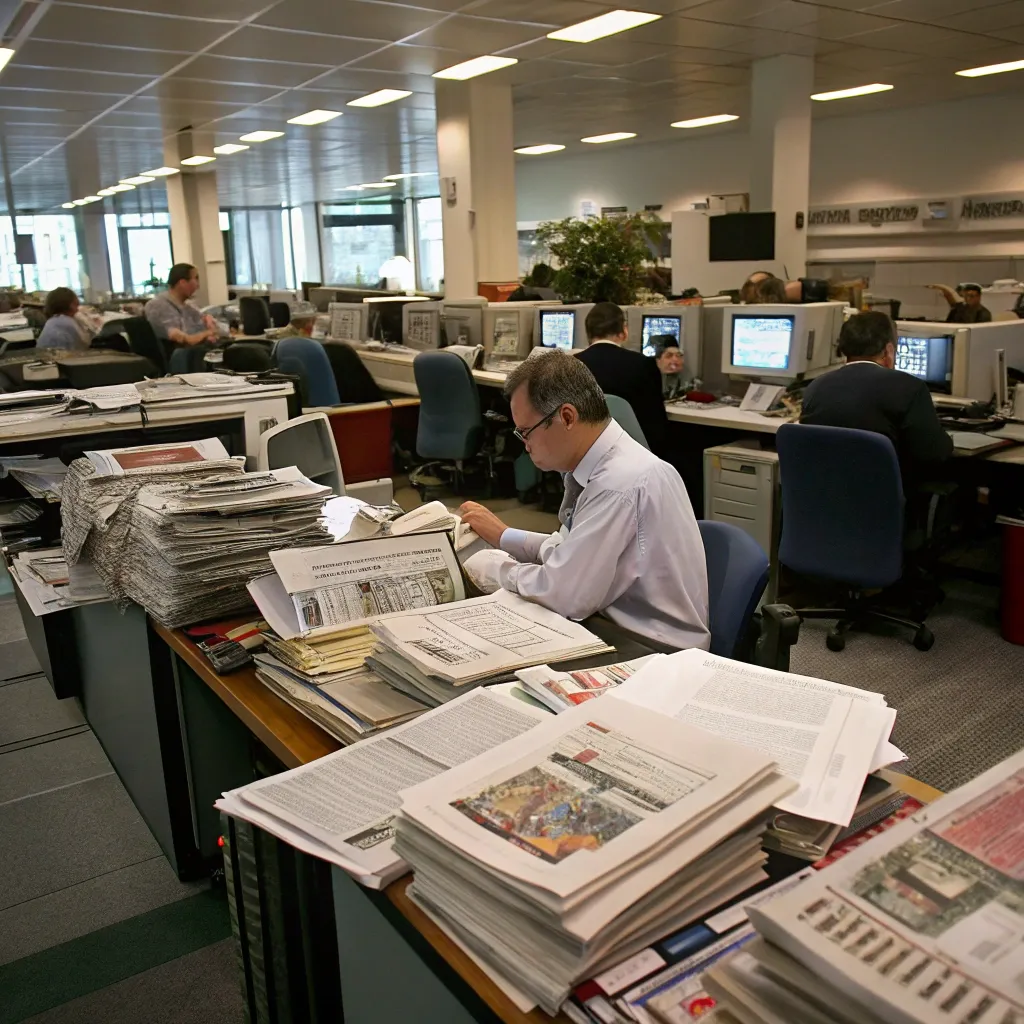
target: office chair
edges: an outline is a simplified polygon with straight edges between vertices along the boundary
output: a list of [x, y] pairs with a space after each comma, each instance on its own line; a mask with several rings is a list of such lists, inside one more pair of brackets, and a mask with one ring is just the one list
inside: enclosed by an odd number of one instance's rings
[[225, 368], [237, 372], [262, 372], [272, 369], [271, 349], [266, 343], [257, 342], [239, 342], [228, 345], [224, 352], [223, 364]]
[[384, 399], [384, 395], [354, 348], [349, 344], [342, 342], [324, 342], [323, 346], [332, 368], [339, 395], [339, 400], [342, 404], [380, 401]]
[[649, 446], [637, 419], [633, 409], [629, 402], [619, 396], [606, 394], [605, 397], [611, 417], [622, 427], [629, 436], [649, 450]]
[[307, 337], [282, 338], [274, 348], [273, 358], [281, 372], [298, 375], [304, 384], [304, 406], [333, 406], [339, 404], [340, 399], [331, 364], [322, 344]]
[[124, 330], [128, 337], [131, 352], [149, 359], [156, 367], [161, 375], [167, 374], [168, 368], [168, 358], [166, 346], [157, 336], [152, 326], [145, 316], [129, 317], [121, 322]]
[[278, 328], [286, 327], [290, 323], [291, 317], [291, 308], [287, 302], [270, 302], [268, 308], [270, 319], [273, 327]]
[[271, 325], [271, 318], [266, 300], [260, 297], [252, 296], [242, 296], [238, 298], [239, 313], [242, 322], [243, 334], [255, 336], [263, 335]]
[[862, 430], [802, 424], [784, 424], [776, 435], [782, 498], [782, 528], [779, 549], [779, 563], [802, 575], [843, 585], [848, 595], [842, 607], [827, 609], [796, 609], [800, 618], [838, 619], [826, 640], [829, 650], [842, 651], [849, 631], [875, 623], [897, 624], [914, 631], [913, 644], [921, 651], [929, 650], [935, 638], [922, 621], [891, 614], [880, 609], [878, 592], [900, 580], [904, 571], [904, 497], [900, 468], [892, 442], [884, 435]]

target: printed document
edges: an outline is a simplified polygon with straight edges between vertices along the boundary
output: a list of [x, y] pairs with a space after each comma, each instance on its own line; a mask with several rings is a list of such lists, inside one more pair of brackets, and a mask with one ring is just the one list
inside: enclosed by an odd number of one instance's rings
[[883, 695], [816, 679], [743, 664], [695, 649], [657, 659], [611, 692], [608, 699], [626, 701], [655, 710], [773, 757], [782, 773], [800, 784], [798, 791], [776, 806], [785, 811], [845, 826], [852, 819], [865, 778], [875, 767], [876, 751], [887, 742], [895, 720], [895, 711], [886, 706]]

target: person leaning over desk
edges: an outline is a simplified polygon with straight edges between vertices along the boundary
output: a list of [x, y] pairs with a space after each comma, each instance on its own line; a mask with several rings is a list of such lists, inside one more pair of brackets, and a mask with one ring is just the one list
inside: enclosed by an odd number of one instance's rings
[[563, 473], [565, 492], [559, 514], [562, 530], [552, 535], [511, 529], [488, 509], [473, 501], [460, 507], [462, 517], [482, 539], [500, 550], [480, 551], [465, 561], [466, 572], [487, 593], [503, 588], [574, 620], [602, 612], [621, 627], [671, 647], [709, 649], [708, 586], [703, 544], [685, 487], [676, 471], [631, 438], [610, 417], [604, 395], [593, 375], [579, 359], [560, 351], [545, 351], [525, 361], [509, 374], [505, 388], [517, 434], [538, 469]]
[[76, 317], [80, 305], [78, 297], [70, 288], [59, 287], [49, 292], [44, 303], [44, 315], [46, 319], [42, 330], [36, 342], [36, 347], [74, 350], [89, 346], [91, 338], [86, 337]]

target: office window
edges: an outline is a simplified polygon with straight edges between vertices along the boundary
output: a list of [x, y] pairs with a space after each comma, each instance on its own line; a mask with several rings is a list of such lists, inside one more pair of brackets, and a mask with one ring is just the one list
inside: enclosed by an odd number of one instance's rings
[[305, 269], [301, 212], [298, 208], [267, 207], [263, 208], [238, 208], [221, 212], [222, 228], [226, 217], [228, 225], [226, 241], [230, 266], [233, 272], [230, 283], [242, 286], [265, 285], [274, 288], [295, 288], [301, 277], [297, 277], [297, 271]]
[[417, 275], [418, 288], [427, 291], [442, 291], [444, 275], [442, 216], [441, 197], [429, 197], [415, 200], [415, 210], [418, 248]]
[[[30, 290], [48, 291], [58, 287], [69, 287], [81, 294], [81, 267], [74, 215], [56, 215], [17, 216], [17, 233], [32, 235], [35, 252], [36, 263], [24, 265], [24, 284]], [[22, 268], [16, 263], [14, 233], [9, 216], [0, 219], [0, 284], [22, 287]]]
[[385, 261], [397, 255], [406, 255], [404, 211], [402, 201], [359, 202], [321, 206], [323, 233], [323, 271], [325, 283], [375, 286], [379, 280], [379, 270]]
[[116, 293], [139, 295], [162, 291], [165, 287], [169, 271], [173, 263], [168, 212], [104, 214], [104, 223], [112, 290]]

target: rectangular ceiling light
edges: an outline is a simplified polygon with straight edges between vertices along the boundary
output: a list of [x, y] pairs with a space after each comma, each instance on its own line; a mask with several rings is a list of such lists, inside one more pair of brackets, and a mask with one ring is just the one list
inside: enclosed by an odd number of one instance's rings
[[73, 202], [67, 202], [62, 204], [62, 208], [67, 209], [73, 209], [77, 205]]
[[733, 121], [738, 119], [738, 115], [724, 114], [720, 114], [680, 121], [671, 123], [671, 127], [682, 128], [695, 128]]
[[660, 19], [661, 15], [643, 12], [626, 10], [616, 10], [548, 34], [548, 38], [563, 41], [585, 43], [628, 30]]
[[347, 106], [358, 107], [375, 107], [390, 103], [411, 96], [411, 91], [391, 89], [382, 89], [349, 102]]
[[298, 125], [311, 126], [321, 124], [342, 116], [342, 112], [320, 109], [314, 109], [304, 114], [288, 119], [288, 123]]
[[240, 137], [240, 141], [246, 143], [259, 143], [282, 137], [284, 133], [278, 131], [258, 130], [246, 134]]
[[4, 68], [14, 55], [16, 50], [6, 47], [0, 47], [0, 69]]
[[566, 146], [559, 144], [541, 144], [530, 146], [522, 147], [515, 149], [516, 154], [529, 155], [541, 155], [564, 150]]
[[117, 185], [111, 187], [112, 191], [117, 192], [122, 192], [134, 190], [136, 186], [125, 182], [122, 182]]
[[396, 181], [408, 178], [412, 178], [422, 176], [432, 176], [432, 172], [407, 172], [405, 173], [397, 173], [384, 176], [382, 180], [387, 181]]
[[616, 132], [582, 138], [580, 141], [584, 143], [595, 144], [600, 144], [607, 143], [629, 139], [636, 137], [636, 133], [624, 132]]
[[77, 199], [73, 201], [73, 205], [76, 206], [86, 205], [89, 200], [83, 199]]
[[830, 101], [872, 94], [892, 90], [893, 85], [878, 83], [865, 85], [841, 90], [812, 94], [810, 98], [815, 101]]
[[1015, 71], [1024, 69], [1024, 60], [1007, 62], [957, 71], [956, 75], [964, 77], [981, 77], [989, 75]]
[[472, 59], [439, 71], [431, 76], [436, 78], [462, 81], [501, 69], [518, 63], [517, 59], [497, 56], [488, 55]]
[[177, 168], [168, 166], [163, 166], [152, 170], [142, 172], [143, 175], [148, 175], [154, 177], [165, 177], [180, 173]]
[[111, 196], [116, 194], [116, 190], [112, 188], [106, 188], [98, 190], [98, 195], [103, 196]]
[[123, 184], [128, 184], [133, 186], [148, 183], [154, 181], [154, 177], [145, 175], [139, 175], [119, 180]]
[[182, 159], [181, 164], [189, 166], [200, 166], [216, 160], [216, 157], [205, 155], [195, 155]]
[[362, 184], [360, 187], [364, 189], [371, 189], [395, 187], [397, 184], [393, 181], [379, 181], [377, 182], [371, 182]]
[[248, 145], [234, 144], [224, 144], [213, 148], [213, 153], [220, 155], [229, 155], [250, 149]]
[[102, 201], [102, 197], [98, 195], [89, 195], [78, 201], [82, 205], [87, 204], [94, 203], [92, 202]]

